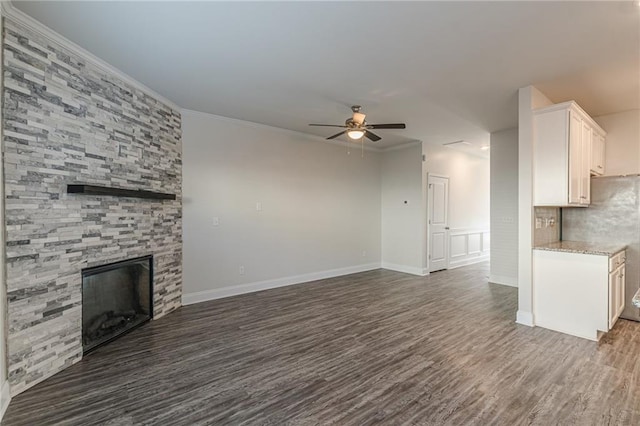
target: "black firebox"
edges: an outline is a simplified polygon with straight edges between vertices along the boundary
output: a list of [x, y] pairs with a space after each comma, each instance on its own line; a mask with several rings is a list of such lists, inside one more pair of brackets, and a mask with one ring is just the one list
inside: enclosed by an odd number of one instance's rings
[[83, 350], [85, 354], [99, 346], [104, 344], [141, 325], [151, 319], [153, 315], [153, 256], [145, 256], [86, 269], [82, 270], [82, 332]]

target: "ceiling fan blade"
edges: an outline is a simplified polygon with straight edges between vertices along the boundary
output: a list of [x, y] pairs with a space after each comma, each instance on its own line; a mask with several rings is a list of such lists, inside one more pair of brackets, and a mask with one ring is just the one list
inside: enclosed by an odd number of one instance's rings
[[309, 126], [313, 126], [330, 127], [345, 128], [348, 126], [342, 125], [338, 125], [320, 124], [309, 124]]
[[343, 132], [340, 132], [336, 134], [326, 138], [328, 140], [334, 139], [339, 136], [347, 132], [345, 131], [341, 131]]
[[374, 124], [368, 125], [365, 127], [372, 129], [405, 129], [406, 127], [405, 123], [395, 123], [391, 124]]
[[382, 138], [377, 135], [367, 130], [365, 132], [365, 137], [366, 137], [372, 141], [374, 141], [375, 142], [380, 140]]

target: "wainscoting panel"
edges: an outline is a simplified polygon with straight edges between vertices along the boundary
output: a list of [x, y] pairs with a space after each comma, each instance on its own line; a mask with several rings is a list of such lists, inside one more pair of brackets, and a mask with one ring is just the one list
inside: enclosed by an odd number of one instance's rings
[[488, 230], [480, 229], [457, 228], [450, 231], [449, 236], [450, 242], [449, 269], [484, 261], [489, 259], [490, 241], [490, 234]]
[[467, 255], [467, 235], [450, 235], [450, 259], [453, 259]]

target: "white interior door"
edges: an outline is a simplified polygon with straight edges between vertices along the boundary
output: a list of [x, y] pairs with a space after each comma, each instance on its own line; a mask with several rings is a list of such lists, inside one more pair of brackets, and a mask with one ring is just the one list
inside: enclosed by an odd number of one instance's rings
[[448, 236], [449, 232], [448, 219], [448, 198], [449, 192], [448, 188], [449, 182], [449, 178], [433, 175], [428, 175], [428, 241], [429, 271], [432, 272], [448, 268], [448, 253], [449, 249], [448, 244]]

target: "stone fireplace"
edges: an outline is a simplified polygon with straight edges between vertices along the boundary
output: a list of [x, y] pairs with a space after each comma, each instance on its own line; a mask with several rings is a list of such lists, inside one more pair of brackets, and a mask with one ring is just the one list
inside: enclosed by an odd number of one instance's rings
[[[111, 264], [150, 255], [146, 268], [153, 271], [153, 287], [133, 289], [131, 282], [124, 282], [130, 297], [139, 299], [128, 306], [122, 299], [111, 300], [108, 308], [90, 324], [97, 340], [112, 338], [110, 332], [138, 321], [145, 310], [156, 319], [181, 306], [182, 276], [182, 165], [181, 116], [177, 108], [82, 52], [23, 23], [6, 17], [3, 38], [3, 127], [5, 189], [8, 356], [8, 376], [13, 396], [80, 360], [83, 355], [84, 272]], [[68, 186], [79, 184], [121, 189], [124, 195], [93, 193], [69, 193]], [[132, 198], [126, 194], [132, 191], [169, 193], [173, 197], [160, 199]], [[144, 283], [145, 268], [122, 272], [121, 279], [137, 274]]]
[[153, 256], [146, 256], [139, 258], [126, 260], [105, 265], [86, 269], [82, 271], [82, 333], [83, 353], [86, 353], [149, 321], [153, 315], [152, 291], [153, 275]]

